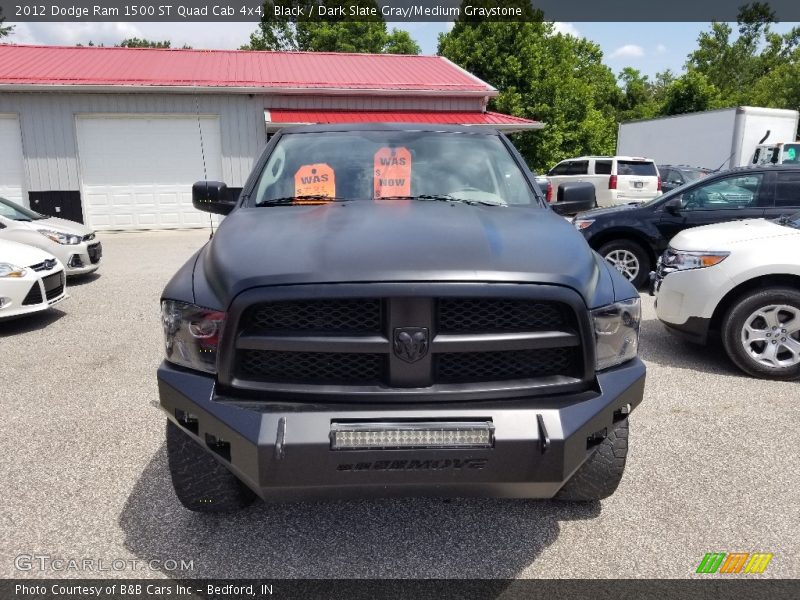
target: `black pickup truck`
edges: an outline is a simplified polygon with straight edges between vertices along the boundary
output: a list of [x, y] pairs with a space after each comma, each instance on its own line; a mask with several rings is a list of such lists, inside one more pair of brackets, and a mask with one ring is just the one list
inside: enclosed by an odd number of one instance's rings
[[[193, 189], [193, 204], [204, 211], [226, 215], [214, 237], [175, 274], [162, 295], [166, 358], [158, 370], [160, 404], [166, 412], [169, 465], [178, 499], [190, 510], [219, 513], [243, 507], [255, 499], [286, 500], [391, 495], [484, 496], [594, 501], [612, 494], [621, 480], [627, 452], [629, 414], [642, 400], [646, 369], [637, 357], [640, 301], [633, 286], [591, 249], [576, 229], [545, 203], [520, 155], [501, 133], [477, 128], [378, 124], [294, 127], [273, 136], [237, 200], [222, 182], [198, 182]], [[559, 204], [577, 211], [594, 203], [592, 184], [575, 183], [562, 190]]]

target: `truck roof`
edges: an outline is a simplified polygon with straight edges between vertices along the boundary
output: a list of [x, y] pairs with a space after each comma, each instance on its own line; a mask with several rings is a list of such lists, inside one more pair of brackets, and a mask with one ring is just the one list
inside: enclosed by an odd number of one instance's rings
[[337, 124], [326, 124], [303, 125], [287, 127], [280, 130], [284, 133], [342, 132], [357, 131], [417, 131], [473, 134], [482, 135], [499, 135], [499, 131], [491, 127], [479, 126], [455, 125], [446, 125], [430, 123], [363, 123]]

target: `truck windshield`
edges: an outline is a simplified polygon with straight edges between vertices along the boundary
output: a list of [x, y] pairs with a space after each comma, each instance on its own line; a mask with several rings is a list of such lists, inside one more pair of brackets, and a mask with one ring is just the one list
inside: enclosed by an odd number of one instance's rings
[[269, 206], [283, 204], [322, 204], [334, 201], [374, 200], [379, 201], [418, 200], [436, 200], [496, 206], [524, 205], [529, 206], [538, 205], [537, 199], [521, 169], [501, 139], [495, 135], [431, 132], [397, 131], [354, 131], [342, 132], [288, 133], [280, 138], [266, 163], [248, 203], [252, 206]]

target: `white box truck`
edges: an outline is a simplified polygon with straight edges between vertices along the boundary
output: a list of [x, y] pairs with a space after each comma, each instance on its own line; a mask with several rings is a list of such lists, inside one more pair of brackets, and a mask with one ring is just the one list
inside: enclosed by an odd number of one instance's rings
[[660, 118], [619, 123], [618, 131], [617, 154], [651, 158], [658, 164], [684, 165], [712, 169], [724, 169], [750, 164], [756, 147], [761, 143], [794, 142], [797, 137], [798, 111], [781, 109], [742, 106], [733, 108], [690, 113]]

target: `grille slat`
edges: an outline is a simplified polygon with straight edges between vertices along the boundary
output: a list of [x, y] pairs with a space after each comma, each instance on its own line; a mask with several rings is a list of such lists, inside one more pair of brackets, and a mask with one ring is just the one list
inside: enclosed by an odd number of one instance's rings
[[566, 376], [575, 376], [575, 351], [571, 348], [550, 348], [539, 350], [523, 350], [488, 352], [443, 353], [435, 356], [435, 378], [437, 382], [450, 383], [488, 382], [561, 375]]
[[43, 282], [46, 292], [47, 301], [57, 297], [63, 293], [64, 287], [64, 274], [61, 272], [50, 275], [43, 278]]
[[243, 375], [276, 382], [289, 383], [334, 384], [378, 384], [383, 376], [383, 355], [373, 353], [335, 353], [313, 352], [291, 352], [247, 350], [239, 352], [240, 368]]
[[257, 305], [250, 309], [244, 319], [244, 329], [251, 331], [293, 331], [331, 333], [379, 333], [381, 329], [381, 301], [377, 299], [325, 299], [323, 300], [283, 301]]
[[437, 304], [437, 318], [439, 331], [443, 333], [483, 333], [517, 331], [536, 331], [562, 329], [566, 324], [565, 314], [561, 304], [524, 299], [486, 298], [440, 298]]

